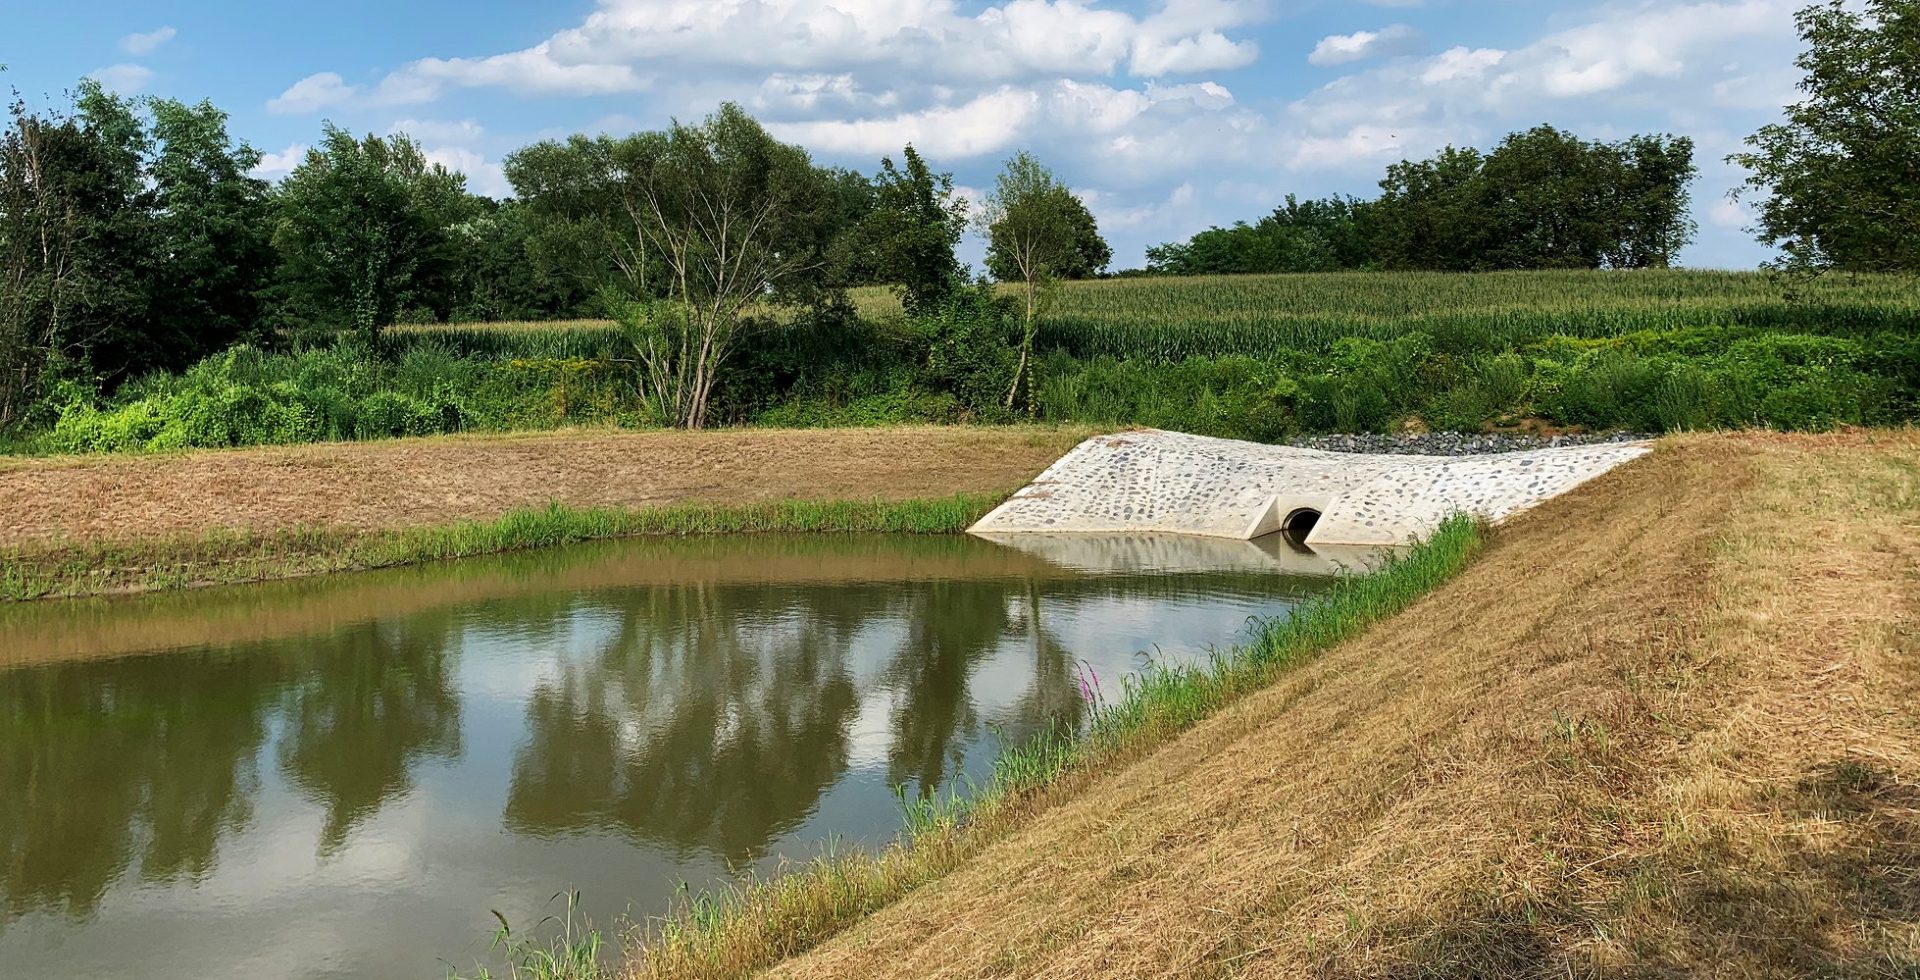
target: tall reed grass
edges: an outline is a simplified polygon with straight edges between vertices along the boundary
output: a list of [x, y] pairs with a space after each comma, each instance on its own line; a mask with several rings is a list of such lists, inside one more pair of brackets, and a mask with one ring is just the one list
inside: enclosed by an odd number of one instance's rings
[[906, 827], [898, 841], [877, 853], [825, 853], [811, 862], [769, 878], [745, 881], [728, 892], [690, 897], [679, 910], [646, 926], [622, 975], [650, 980], [741, 978], [813, 948], [856, 921], [949, 872], [1047, 806], [1063, 800], [1099, 772], [1143, 754], [1290, 669], [1407, 607], [1466, 567], [1485, 542], [1484, 527], [1466, 517], [1449, 519], [1431, 538], [1366, 575], [1343, 579], [1325, 594], [1258, 629], [1252, 641], [1195, 666], [1157, 666], [1130, 682], [1109, 702], [1090, 688], [1096, 703], [1086, 732], [1054, 732], [1003, 753], [986, 781], [928, 799], [903, 799]]

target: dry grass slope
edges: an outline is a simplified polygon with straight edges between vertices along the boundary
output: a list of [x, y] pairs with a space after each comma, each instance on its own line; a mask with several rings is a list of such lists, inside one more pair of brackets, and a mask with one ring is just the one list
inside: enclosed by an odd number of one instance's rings
[[1920, 434], [1690, 437], [1511, 523], [1475, 567], [1416, 606], [1041, 817], [982, 856], [772, 974], [780, 977], [1801, 976], [1920, 976]]
[[163, 538], [239, 529], [261, 534], [318, 527], [367, 531], [496, 518], [513, 510], [558, 502], [573, 507], [656, 507], [685, 504], [740, 505], [782, 500], [901, 500], [1012, 492], [1089, 434], [1080, 428], [901, 428], [856, 430], [580, 431], [508, 436], [457, 436], [133, 456], [0, 459], [0, 548]]

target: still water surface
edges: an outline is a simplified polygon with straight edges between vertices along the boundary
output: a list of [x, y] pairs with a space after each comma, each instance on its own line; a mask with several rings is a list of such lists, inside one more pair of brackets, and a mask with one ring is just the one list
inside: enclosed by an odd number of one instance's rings
[[520, 926], [550, 913], [555, 892], [577, 888], [596, 923], [661, 914], [681, 881], [697, 888], [818, 852], [827, 840], [881, 843], [901, 825], [894, 787], [921, 794], [985, 772], [1000, 743], [1084, 720], [1081, 674], [1112, 692], [1146, 655], [1189, 657], [1244, 637], [1250, 618], [1279, 614], [1323, 584], [1280, 546], [1169, 546], [1149, 540], [1040, 554], [967, 538], [779, 537], [624, 542], [358, 576], [154, 597], [0, 607], [0, 977], [433, 978], [483, 962], [494, 908]]

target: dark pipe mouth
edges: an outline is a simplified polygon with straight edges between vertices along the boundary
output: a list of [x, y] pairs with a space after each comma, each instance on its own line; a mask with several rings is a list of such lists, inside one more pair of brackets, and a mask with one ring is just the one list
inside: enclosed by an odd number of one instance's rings
[[1306, 539], [1313, 530], [1322, 516], [1320, 511], [1309, 508], [1299, 508], [1289, 513], [1282, 522], [1281, 532], [1289, 543], [1302, 550], [1306, 548]]
[[1300, 508], [1289, 513], [1282, 523], [1282, 530], [1297, 534], [1303, 538], [1313, 530], [1322, 516], [1320, 511], [1309, 508]]

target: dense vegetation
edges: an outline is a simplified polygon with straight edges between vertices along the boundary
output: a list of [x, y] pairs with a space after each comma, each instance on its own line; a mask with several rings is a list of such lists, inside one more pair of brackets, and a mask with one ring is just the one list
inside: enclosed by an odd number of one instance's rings
[[[872, 176], [816, 165], [803, 148], [779, 142], [736, 105], [662, 131], [539, 142], [508, 157], [512, 200], [480, 199], [403, 135], [359, 138], [334, 128], [277, 187], [249, 176], [259, 159], [212, 105], [119, 98], [85, 82], [69, 114], [32, 112], [16, 101], [0, 148], [0, 443], [38, 451], [124, 451], [596, 424], [685, 426], [1040, 420], [1108, 425], [1145, 424], [1261, 440], [1327, 430], [1533, 426], [1657, 429], [1745, 426], [1812, 428], [1911, 420], [1919, 403], [1911, 226], [1920, 120], [1910, 83], [1917, 23], [1907, 2], [1873, 0], [1868, 18], [1836, 2], [1803, 13], [1807, 100], [1752, 139], [1756, 188], [1769, 192], [1758, 233], [1786, 248], [1788, 266], [1892, 274], [1819, 280], [1662, 270], [1690, 238], [1691, 141], [1648, 135], [1595, 143], [1549, 126], [1511, 135], [1490, 152], [1455, 148], [1389, 168], [1379, 199], [1286, 200], [1268, 218], [1151, 251], [1155, 272], [1300, 272], [1270, 277], [1121, 277], [1094, 283], [1112, 256], [1082, 200], [1028, 153], [1013, 156], [976, 214], [911, 146]], [[473, 332], [441, 323], [553, 318], [611, 318], [584, 329]], [[970, 221], [988, 243], [986, 268], [1003, 288], [969, 282], [953, 251]]]
[[[907, 316], [889, 290], [856, 290], [854, 309], [802, 316], [746, 345], [715, 393], [715, 422], [780, 426], [1036, 420], [1104, 425], [1143, 424], [1232, 437], [1274, 439], [1307, 432], [1527, 425], [1648, 430], [1752, 426], [1816, 430], [1844, 424], [1893, 424], [1920, 413], [1920, 289], [1899, 277], [1835, 277], [1803, 286], [1789, 299], [1766, 273], [1626, 272], [1374, 274], [1097, 281], [1066, 285], [1036, 331], [1032, 385], [1011, 409], [1004, 400], [1023, 333], [1020, 305], [969, 289], [928, 316]], [[655, 424], [632, 376], [619, 365], [627, 340], [615, 324], [585, 322], [551, 328], [511, 324], [408, 328], [384, 334], [377, 357], [349, 342], [276, 354], [245, 347], [210, 357], [184, 373], [143, 378], [106, 403], [70, 405], [40, 445], [56, 451], [115, 451], [603, 424]]]

